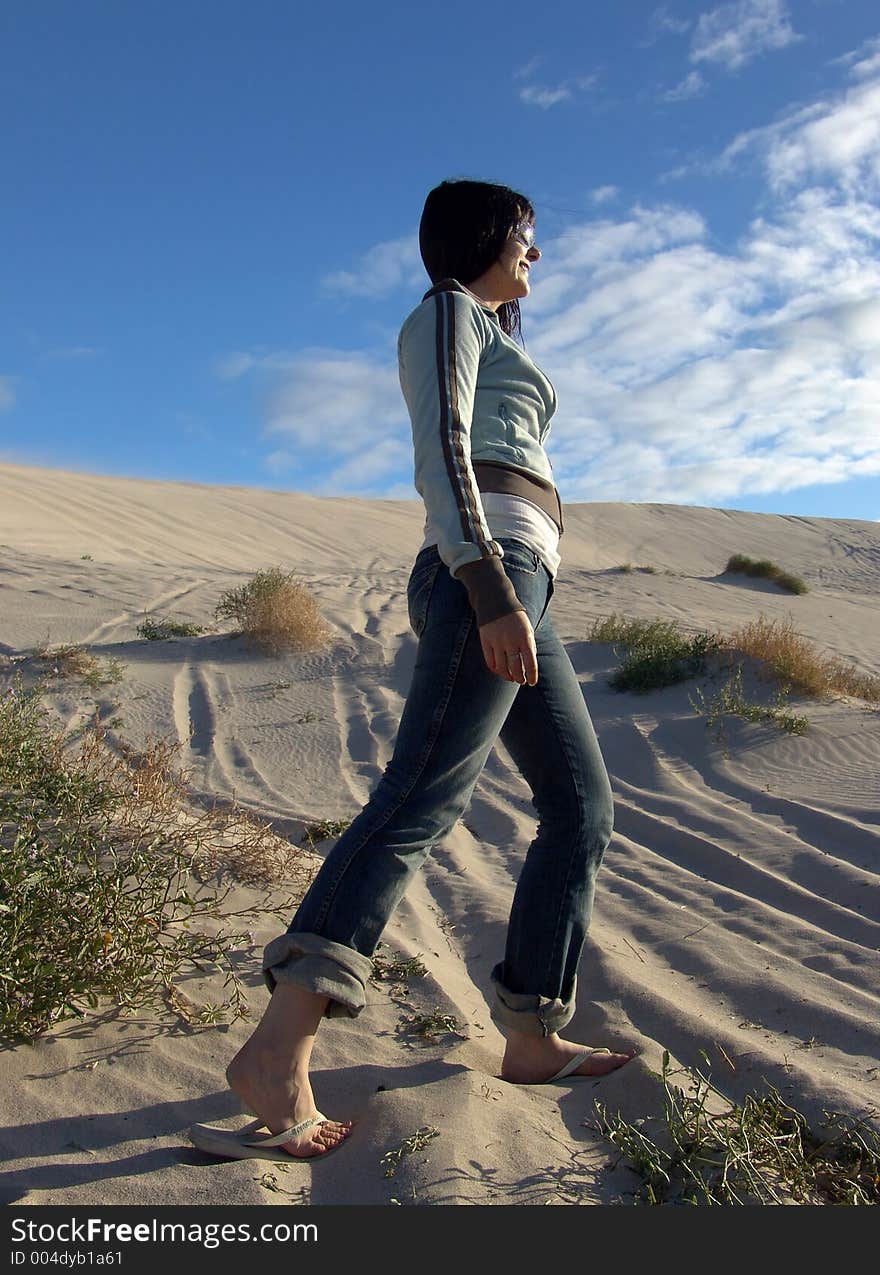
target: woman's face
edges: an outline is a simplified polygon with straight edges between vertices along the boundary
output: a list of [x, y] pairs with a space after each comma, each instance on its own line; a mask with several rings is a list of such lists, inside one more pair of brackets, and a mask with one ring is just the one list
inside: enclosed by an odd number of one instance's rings
[[511, 296], [504, 299], [512, 302], [516, 297], [527, 297], [529, 293], [529, 274], [535, 261], [541, 259], [541, 251], [534, 244], [534, 223], [523, 220], [515, 229], [502, 249], [497, 265], [510, 281]]
[[487, 283], [490, 279], [494, 298], [499, 304], [528, 296], [530, 291], [530, 271], [533, 264], [542, 256], [534, 241], [534, 224], [524, 219], [515, 228], [505, 243], [498, 259], [485, 276]]

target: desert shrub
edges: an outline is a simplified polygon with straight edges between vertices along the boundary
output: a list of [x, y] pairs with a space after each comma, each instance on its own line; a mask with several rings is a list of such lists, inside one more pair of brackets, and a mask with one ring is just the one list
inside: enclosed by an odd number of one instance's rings
[[641, 1181], [632, 1203], [684, 1205], [827, 1204], [867, 1205], [880, 1203], [880, 1133], [864, 1119], [825, 1111], [822, 1132], [812, 1130], [805, 1116], [790, 1104], [768, 1083], [766, 1092], [747, 1094], [741, 1103], [729, 1100], [698, 1068], [682, 1068], [688, 1088], [672, 1083], [668, 1052], [664, 1051], [662, 1062], [663, 1114], [630, 1123], [597, 1101], [595, 1129], [619, 1150]]
[[753, 560], [744, 555], [738, 554], [729, 557], [725, 572], [745, 574], [749, 576], [770, 579], [786, 590], [795, 594], [803, 594], [809, 591], [805, 582], [799, 577], [785, 571], [769, 560]]
[[822, 656], [810, 641], [796, 631], [790, 616], [784, 621], [773, 621], [761, 615], [758, 619], [748, 622], [730, 634], [727, 640], [730, 647], [762, 661], [770, 674], [794, 690], [813, 697], [819, 698], [838, 692], [855, 696], [871, 702], [880, 702], [880, 679], [864, 673], [836, 657]]
[[317, 603], [306, 586], [291, 573], [274, 567], [259, 572], [247, 584], [223, 592], [215, 611], [215, 619], [232, 619], [242, 632], [273, 652], [291, 647], [300, 650], [316, 649], [324, 645], [332, 631], [322, 617]]
[[182, 972], [211, 963], [223, 969], [229, 994], [224, 1003], [196, 1008], [193, 1021], [216, 1022], [226, 1013], [245, 1017], [248, 1006], [229, 954], [252, 941], [240, 918], [264, 909], [285, 919], [294, 900], [267, 899], [237, 913], [224, 907], [229, 890], [212, 888], [210, 878], [222, 872], [247, 883], [290, 881], [300, 872], [306, 886], [312, 874], [311, 856], [274, 836], [270, 829], [236, 808], [193, 815], [185, 809], [183, 779], [172, 771], [171, 755], [181, 745], [160, 740], [139, 758], [110, 749], [98, 722], [76, 734], [52, 726], [41, 700], [43, 684], [24, 690], [20, 680], [0, 697], [0, 1033], [11, 1039], [33, 1040], [63, 1018], [80, 1017], [103, 996], [129, 1008], [163, 996], [178, 1007], [184, 1002], [173, 981]]
[[719, 726], [719, 738], [723, 738], [723, 719], [725, 715], [734, 715], [749, 721], [758, 723], [773, 722], [786, 733], [798, 735], [805, 733], [809, 725], [808, 719], [804, 716], [787, 712], [786, 687], [778, 687], [773, 705], [766, 705], [746, 699], [742, 681], [742, 666], [738, 666], [709, 700], [698, 687], [693, 697], [689, 697], [692, 707], [707, 718], [706, 727]]
[[708, 657], [715, 654], [732, 655], [738, 652], [760, 661], [765, 678], [779, 680], [784, 694], [791, 691], [819, 698], [838, 692], [858, 697], [870, 702], [880, 702], [880, 680], [835, 657], [821, 656], [807, 639], [795, 631], [791, 616], [784, 622], [766, 619], [763, 615], [726, 635], [702, 633], [687, 638], [672, 621], [630, 619], [614, 614], [595, 621], [588, 636], [590, 640], [608, 643], [625, 649], [624, 662], [612, 677], [610, 684], [619, 690], [643, 691], [657, 688], [701, 673]]
[[48, 678], [80, 677], [92, 690], [120, 682], [125, 668], [117, 658], [110, 657], [102, 663], [81, 644], [62, 644], [52, 648], [47, 640], [32, 652], [35, 663], [44, 665], [43, 675]]
[[190, 623], [157, 618], [148, 615], [136, 630], [137, 635], [148, 641], [164, 641], [177, 637], [199, 636], [205, 632], [203, 628]]
[[674, 623], [660, 620], [630, 620], [613, 615], [594, 624], [590, 634], [591, 640], [611, 643], [625, 648], [623, 663], [610, 679], [610, 684], [615, 690], [642, 693], [680, 682], [701, 672], [708, 657], [722, 649], [722, 639], [717, 635], [703, 632], [690, 636], [682, 634]]

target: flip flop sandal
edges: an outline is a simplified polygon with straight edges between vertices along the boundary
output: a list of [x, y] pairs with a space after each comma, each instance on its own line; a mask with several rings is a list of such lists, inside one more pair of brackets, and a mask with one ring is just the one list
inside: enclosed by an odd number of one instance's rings
[[[548, 1084], [568, 1077], [588, 1058], [596, 1054], [608, 1054], [612, 1051], [604, 1046], [600, 1048], [583, 1048], [576, 1054], [555, 1074], [542, 1083]], [[595, 1079], [597, 1077], [577, 1076], [572, 1079]]]
[[[257, 1131], [266, 1128], [264, 1121], [259, 1118], [239, 1130], [227, 1130], [209, 1125], [195, 1124], [190, 1128], [190, 1139], [196, 1148], [209, 1154], [228, 1159], [241, 1159], [256, 1158], [282, 1162], [316, 1157], [296, 1156], [281, 1149], [284, 1143], [314, 1127], [327, 1121], [327, 1117], [318, 1112], [314, 1117], [309, 1118], [275, 1135], [268, 1132], [261, 1134]], [[315, 1154], [319, 1156], [327, 1155], [326, 1151]]]

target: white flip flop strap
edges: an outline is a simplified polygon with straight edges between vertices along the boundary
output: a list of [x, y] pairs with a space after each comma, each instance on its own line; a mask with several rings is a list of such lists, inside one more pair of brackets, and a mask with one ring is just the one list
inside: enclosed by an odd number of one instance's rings
[[550, 1079], [550, 1081], [558, 1080], [566, 1077], [575, 1071], [588, 1058], [595, 1054], [604, 1053], [609, 1053], [608, 1048], [584, 1048], [571, 1058], [567, 1064]]
[[[257, 1147], [264, 1146], [274, 1147], [280, 1146], [296, 1137], [318, 1124], [324, 1123], [328, 1119], [320, 1113], [313, 1117], [309, 1118], [275, 1135], [258, 1136], [246, 1139], [245, 1145]], [[260, 1128], [265, 1126], [265, 1122], [259, 1119], [239, 1131], [241, 1136], [254, 1133]]]
[[556, 1080], [564, 1078], [576, 1070], [590, 1055], [594, 1051], [587, 1049], [581, 1051], [573, 1056], [550, 1080]]

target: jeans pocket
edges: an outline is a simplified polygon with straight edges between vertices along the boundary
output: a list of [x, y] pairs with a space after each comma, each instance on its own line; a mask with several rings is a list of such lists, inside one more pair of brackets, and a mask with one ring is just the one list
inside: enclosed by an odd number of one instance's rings
[[522, 541], [513, 538], [499, 537], [497, 541], [503, 549], [503, 563], [506, 568], [512, 568], [535, 576], [544, 564], [537, 553]]
[[410, 625], [416, 637], [420, 638], [426, 626], [431, 595], [438, 575], [443, 564], [435, 550], [434, 555], [428, 556], [421, 562], [417, 560], [413, 568], [408, 582], [407, 591], [408, 613]]

